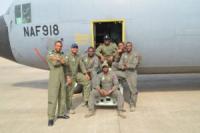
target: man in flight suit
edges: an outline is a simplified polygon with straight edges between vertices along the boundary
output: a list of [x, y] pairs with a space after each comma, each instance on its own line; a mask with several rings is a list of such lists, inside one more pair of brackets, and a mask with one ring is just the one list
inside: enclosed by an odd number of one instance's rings
[[89, 47], [87, 51], [87, 55], [85, 55], [82, 59], [84, 64], [86, 68], [86, 70], [89, 76], [90, 76], [91, 82], [91, 88], [94, 88], [95, 86], [96, 79], [97, 75], [97, 72], [101, 70], [99, 70], [100, 68], [100, 63], [98, 58], [95, 54], [95, 49], [93, 47]]
[[103, 64], [104, 60], [105, 62], [106, 60], [109, 65], [110, 66], [111, 66], [114, 58], [114, 56], [117, 50], [117, 46], [116, 44], [111, 42], [111, 39], [107, 34], [104, 38], [104, 43], [99, 46], [96, 51], [96, 54], [100, 59]]
[[57, 41], [54, 46], [54, 50], [48, 52], [47, 59], [48, 64], [50, 69], [50, 74], [48, 85], [48, 117], [49, 121], [48, 122], [48, 126], [53, 126], [54, 124], [55, 115], [56, 111], [56, 107], [58, 104], [58, 112], [57, 110], [58, 115], [57, 118], [68, 119], [69, 117], [65, 115], [66, 105], [65, 103], [66, 97], [65, 81], [63, 65], [65, 64], [64, 58], [64, 54], [65, 53], [61, 52], [62, 48], [62, 43], [61, 41]]
[[71, 51], [69, 55], [65, 56], [66, 66], [66, 67], [68, 71], [69, 72], [65, 75], [66, 77], [68, 89], [67, 87], [67, 108], [68, 108], [70, 113], [73, 114], [75, 114], [73, 101], [72, 100], [73, 93], [75, 86], [76, 88], [76, 83], [83, 85], [83, 92], [84, 104], [88, 104], [88, 101], [90, 93], [90, 78], [82, 61], [82, 59], [80, 55], [78, 53], [78, 45], [75, 43], [71, 45]]
[[123, 97], [121, 93], [118, 89], [118, 84], [119, 86], [118, 80], [115, 74], [110, 71], [109, 72], [109, 67], [107, 63], [105, 61], [102, 65], [102, 74], [101, 72], [98, 76], [97, 82], [97, 86], [92, 91], [90, 95], [89, 102], [89, 111], [87, 115], [85, 116], [86, 118], [89, 117], [93, 116], [95, 112], [94, 105], [95, 107], [95, 102], [97, 97], [103, 97], [110, 96], [117, 99], [118, 111], [118, 115], [121, 117], [125, 118], [125, 116], [121, 113], [125, 110], [123, 110], [123, 105], [124, 101]]
[[130, 100], [129, 102], [130, 106], [130, 110], [132, 113], [135, 109], [137, 100], [138, 91], [137, 90], [137, 68], [139, 63], [139, 59], [138, 55], [133, 49], [133, 44], [130, 42], [128, 42], [126, 48], [126, 52], [122, 54], [122, 56], [120, 60], [118, 68], [124, 73], [124, 76], [121, 77], [124, 77], [125, 75], [130, 91]]
[[116, 52], [114, 57], [114, 61], [112, 65], [112, 69], [113, 71], [117, 71], [118, 70], [118, 66], [120, 59], [122, 55], [125, 51], [126, 45], [125, 46], [124, 42], [119, 42], [118, 44], [118, 48]]

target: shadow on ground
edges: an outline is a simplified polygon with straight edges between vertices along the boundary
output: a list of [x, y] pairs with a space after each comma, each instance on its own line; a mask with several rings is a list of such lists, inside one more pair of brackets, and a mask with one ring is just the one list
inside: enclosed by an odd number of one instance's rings
[[14, 82], [13, 86], [17, 87], [21, 88], [19, 87], [26, 88], [41, 89], [47, 89], [48, 87], [48, 80], [46, 79], [42, 80], [37, 80], [31, 81], [27, 81], [15, 83]]
[[[189, 75], [185, 74], [182, 74], [178, 75], [143, 75], [139, 76], [138, 81], [138, 90], [141, 92], [151, 92], [156, 91], [154, 92], [165, 91], [187, 91], [196, 90], [200, 90], [200, 74]], [[48, 80], [46, 79], [42, 80], [27, 81], [15, 83], [12, 85], [19, 88], [21, 87], [25, 88], [42, 89], [47, 89], [48, 87]]]
[[156, 91], [154, 92], [165, 91], [187, 91], [196, 90], [200, 90], [200, 74], [192, 74], [194, 75], [186, 74], [181, 74], [177, 75], [148, 75], [140, 76], [138, 82], [138, 87], [139, 91], [144, 92], [151, 92]]

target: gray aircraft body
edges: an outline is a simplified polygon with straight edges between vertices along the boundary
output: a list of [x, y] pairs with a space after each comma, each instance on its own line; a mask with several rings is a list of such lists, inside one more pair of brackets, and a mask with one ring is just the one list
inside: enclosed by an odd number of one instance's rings
[[47, 52], [53, 48], [53, 45], [56, 40], [62, 40], [64, 44], [64, 52], [69, 52], [70, 46], [74, 41], [80, 45], [80, 52], [84, 53], [88, 46], [92, 46], [96, 47], [102, 42], [104, 34], [109, 34], [112, 38], [114, 42], [125, 41], [130, 41], [134, 42], [137, 51], [142, 55], [142, 59], [139, 70], [139, 73], [146, 73], [150, 74], [157, 73], [195, 73], [200, 72], [200, 0], [112, 0], [58, 0], [15, 0], [4, 15], [0, 16], [0, 56], [14, 61], [21, 64], [43, 69], [49, 69], [45, 59]]

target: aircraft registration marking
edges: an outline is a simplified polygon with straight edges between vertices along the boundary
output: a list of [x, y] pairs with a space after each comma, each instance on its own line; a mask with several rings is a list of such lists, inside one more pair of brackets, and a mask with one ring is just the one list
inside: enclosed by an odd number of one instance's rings
[[24, 37], [36, 37], [40, 35], [47, 36], [58, 36], [60, 34], [59, 27], [57, 24], [52, 24], [54, 25], [42, 25], [30, 26], [26, 26], [23, 28], [24, 32]]

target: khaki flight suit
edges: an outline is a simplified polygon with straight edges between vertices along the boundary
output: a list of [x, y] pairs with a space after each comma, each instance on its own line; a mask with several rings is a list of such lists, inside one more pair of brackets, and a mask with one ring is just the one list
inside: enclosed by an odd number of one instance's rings
[[[123, 109], [123, 105], [124, 101], [123, 97], [121, 93], [118, 89], [119, 85], [117, 77], [114, 73], [110, 72], [106, 75], [104, 73], [100, 73], [98, 76], [97, 82], [97, 86], [96, 88], [106, 89], [107, 90], [115, 88], [113, 89], [115, 89], [111, 94], [110, 96], [117, 99], [118, 105], [118, 110], [122, 110]], [[89, 102], [89, 109], [90, 111], [94, 111], [94, 109], [96, 98], [101, 97], [100, 93], [95, 89], [93, 89], [90, 95]]]
[[66, 76], [70, 76], [72, 79], [72, 85], [67, 87], [67, 108], [70, 109], [74, 109], [72, 98], [74, 89], [76, 85], [76, 83], [83, 85], [83, 94], [84, 102], [88, 102], [89, 97], [90, 93], [90, 81], [87, 80], [86, 81], [84, 73], [85, 75], [87, 72], [85, 67], [82, 61], [82, 59], [80, 55], [78, 54], [75, 56], [70, 53], [69, 55], [65, 56], [66, 66], [67, 72], [68, 73], [64, 75]]
[[97, 74], [100, 70], [100, 63], [98, 57], [94, 55], [93, 57], [88, 57], [90, 56], [86, 55], [82, 58], [82, 60], [85, 66], [87, 72], [91, 79], [91, 88], [94, 88], [95, 86], [97, 75]]
[[112, 71], [116, 71], [119, 70], [118, 67], [120, 60], [120, 59], [122, 55], [123, 54], [121, 54], [116, 51], [114, 58], [114, 60], [112, 64]]
[[[123, 70], [122, 71], [118, 73], [117, 73], [119, 77], [125, 77], [129, 87], [131, 93], [130, 96], [130, 103], [129, 101], [130, 106], [134, 106], [134, 107], [136, 106], [138, 90], [137, 89], [137, 67], [139, 63], [139, 59], [137, 54], [133, 51], [130, 53], [123, 53], [119, 63], [119, 69]], [[128, 67], [125, 71], [124, 68], [124, 64], [127, 64]]]
[[114, 57], [114, 56], [117, 50], [117, 45], [114, 43], [110, 43], [109, 45], [101, 44], [96, 50], [96, 54], [99, 58], [101, 55], [105, 57], [105, 61], [106, 59], [107, 61], [107, 63], [111, 66], [112, 65], [112, 61], [109, 61], [108, 59], [111, 57], [115, 58]]
[[59, 53], [57, 53], [53, 50], [54, 51], [50, 51], [47, 56], [47, 60], [50, 70], [48, 86], [48, 116], [49, 120], [51, 120], [55, 119], [56, 107], [58, 103], [58, 112], [57, 110], [58, 116], [62, 116], [65, 114], [66, 106], [66, 89], [65, 84], [64, 69], [63, 65], [58, 61], [52, 61], [50, 58], [54, 56], [55, 56], [59, 57], [64, 58], [64, 54], [63, 52]]

